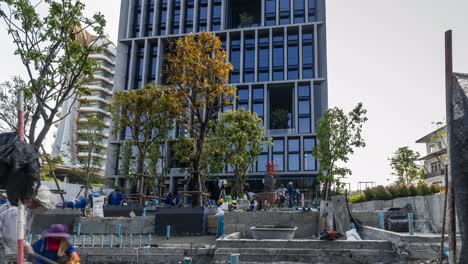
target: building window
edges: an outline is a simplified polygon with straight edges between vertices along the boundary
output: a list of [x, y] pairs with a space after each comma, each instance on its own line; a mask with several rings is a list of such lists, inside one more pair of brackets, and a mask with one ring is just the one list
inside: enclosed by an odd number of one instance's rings
[[261, 34], [258, 40], [258, 81], [268, 81], [269, 79], [269, 60], [270, 56], [269, 51], [269, 38], [268, 34]]
[[150, 48], [150, 52], [151, 60], [148, 69], [149, 72], [148, 77], [148, 83], [150, 83], [155, 84], [156, 80], [157, 73], [156, 72], [157, 60], [158, 52], [158, 48], [157, 44], [151, 44]]
[[153, 23], [155, 11], [154, 7], [155, 1], [156, 0], [147, 0], [147, 10], [146, 23], [145, 30], [146, 36], [152, 36], [153, 34]]
[[310, 85], [308, 84], [299, 84], [298, 89], [298, 107], [299, 129], [299, 133], [310, 133], [311, 131], [311, 112], [310, 89]]
[[238, 110], [242, 109], [246, 111], [249, 111], [248, 102], [249, 104], [249, 91], [247, 86], [242, 86], [237, 88], [237, 108]]
[[273, 37], [273, 80], [283, 80], [284, 78], [284, 39], [283, 32], [281, 31], [276, 33], [275, 33]]
[[170, 31], [174, 34], [179, 34], [180, 32], [180, 21], [181, 5], [181, 1], [179, 0], [173, 0], [172, 15], [172, 31]]
[[280, 138], [275, 138], [277, 139], [273, 139], [273, 165], [275, 166], [275, 170], [278, 171], [284, 171], [284, 139]]
[[144, 55], [144, 46], [139, 46], [137, 47], [136, 62], [136, 72], [135, 81], [133, 89], [137, 89], [142, 88], [143, 84], [143, 75]]
[[198, 22], [199, 20], [198, 27], [198, 31], [205, 31], [207, 30], [208, 8], [208, 0], [199, 0], [199, 7], [198, 12], [199, 10], [198, 18], [199, 16]]
[[240, 81], [240, 35], [236, 36], [232, 35], [231, 39], [230, 48], [231, 49], [230, 54], [230, 61], [233, 66], [233, 69], [230, 74], [230, 83], [239, 83]]
[[300, 143], [299, 138], [291, 138], [289, 139], [288, 140], [288, 171], [299, 171], [300, 169]]
[[313, 36], [312, 29], [307, 29], [303, 31], [302, 42], [302, 49], [303, 63], [302, 61], [303, 67], [303, 78], [305, 79], [310, 78], [314, 78], [314, 69], [313, 71], [314, 62], [313, 64], [314, 58]]
[[256, 167], [256, 171], [259, 172], [265, 172], [267, 171], [268, 155], [268, 144], [266, 143], [264, 143], [262, 152], [258, 157]]
[[221, 28], [221, 8], [222, 4], [221, 0], [213, 0], [212, 7], [212, 30], [215, 31], [220, 30]]
[[142, 0], [136, 0], [135, 3], [135, 10], [133, 24], [133, 37], [139, 37], [141, 32], [140, 23], [142, 11]]
[[185, 12], [185, 23], [184, 32], [187, 33], [192, 32], [193, 30], [194, 20], [194, 0], [188, 0], [186, 1]]
[[159, 35], [164, 35], [166, 34], [167, 26], [167, 14], [168, 0], [160, 0], [159, 20]]
[[274, 85], [270, 86], [268, 90], [269, 95], [269, 123], [270, 133], [288, 133], [293, 127], [293, 105], [294, 101], [293, 90], [293, 85]]
[[431, 166], [431, 172], [438, 172], [442, 170], [443, 168], [441, 163], [439, 162], [435, 162], [430, 164]]
[[316, 0], [308, 0], [308, 17], [309, 21], [307, 22], [316, 22]]
[[294, 0], [294, 23], [304, 23], [305, 21], [305, 4], [304, 0]]
[[307, 171], [316, 171], [317, 169], [315, 157], [313, 157], [312, 152], [316, 145], [316, 141], [315, 138], [304, 138], [304, 170]]
[[254, 72], [255, 64], [255, 39], [253, 35], [249, 36], [245, 36], [244, 43], [244, 77], [243, 82], [254, 82], [254, 78], [255, 74]]
[[276, 0], [266, 0], [265, 3], [265, 25], [267, 26], [276, 25]]
[[252, 112], [258, 114], [256, 115], [262, 119], [262, 123], [263, 125], [264, 115], [264, 89], [263, 85], [257, 85], [252, 87]]
[[239, 28], [257, 26], [260, 24], [261, 16], [261, 0], [232, 0], [230, 1], [226, 1], [227, 7], [226, 28], [232, 29], [233, 28]]
[[298, 73], [299, 57], [298, 36], [297, 32], [289, 33], [288, 31], [288, 37], [287, 41], [288, 45], [288, 51], [287, 49], [288, 55], [287, 61], [288, 67], [288, 80], [292, 80], [297, 79], [299, 78]]
[[280, 2], [280, 11], [279, 9], [280, 23], [281, 25], [288, 24], [290, 24], [290, 0], [279, 0]]

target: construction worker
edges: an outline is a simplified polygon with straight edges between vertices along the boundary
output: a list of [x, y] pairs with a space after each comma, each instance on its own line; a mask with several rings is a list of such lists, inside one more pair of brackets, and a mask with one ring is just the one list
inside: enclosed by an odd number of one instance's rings
[[[8, 259], [15, 259], [17, 252], [17, 242], [18, 238], [17, 231], [17, 210], [18, 208], [8, 203], [0, 206], [0, 264], [6, 264]], [[34, 216], [49, 209], [55, 208], [50, 199], [51, 195], [50, 189], [43, 185], [41, 185], [37, 192], [36, 196], [27, 204], [25, 212], [25, 234], [29, 233], [30, 228], [34, 219]], [[32, 247], [25, 242], [25, 254], [32, 252]]]
[[[70, 242], [70, 236], [67, 231], [68, 231], [66, 226], [62, 224], [54, 224], [47, 228], [40, 239], [32, 246], [35, 253], [55, 262], [59, 263], [74, 264], [79, 264], [80, 259], [75, 249]], [[36, 258], [33, 261], [34, 264], [44, 264], [45, 262]]]

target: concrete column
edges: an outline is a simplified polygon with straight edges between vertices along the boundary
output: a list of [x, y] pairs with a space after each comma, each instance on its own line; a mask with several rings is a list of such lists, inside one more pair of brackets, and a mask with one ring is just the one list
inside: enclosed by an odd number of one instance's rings
[[131, 45], [131, 50], [130, 63], [128, 64], [130, 68], [128, 72], [129, 74], [129, 76], [127, 86], [128, 89], [133, 89], [133, 86], [135, 78], [135, 61], [137, 49], [135, 40], [132, 40]]
[[288, 42], [287, 38], [288, 36], [287, 27], [284, 27], [283, 34], [284, 38], [283, 40], [284, 46], [283, 50], [284, 54], [283, 62], [284, 68], [284, 80], [288, 80], [288, 76], [287, 75], [288, 71], [287, 54], [288, 56], [287, 51], [288, 45], [287, 40]]
[[147, 6], [146, 1], [149, 1], [147, 0], [140, 0], [141, 2], [141, 8], [140, 25], [140, 35], [136, 37], [141, 37], [146, 36], [146, 16], [148, 15], [147, 12]]
[[186, 0], [181, 0], [181, 4], [180, 21], [180, 32], [182, 35], [185, 31], [185, 24], [186, 10]]
[[213, 6], [212, 4], [213, 0], [208, 0], [208, 5], [207, 9], [208, 7], [207, 14], [207, 31], [211, 31], [212, 29], [212, 6]]
[[276, 0], [275, 6], [276, 10], [276, 17], [275, 15], [276, 21], [276, 25], [279, 25], [280, 23], [280, 17], [279, 17], [280, 15], [279, 10], [280, 10], [279, 6], [280, 4], [280, 0]]
[[290, 23], [294, 23], [294, 1], [292, 0], [290, 0]]
[[172, 13], [173, 5], [173, 0], [168, 0], [167, 13], [167, 18], [166, 27], [167, 35], [173, 34], [171, 33], [173, 28], [172, 21], [173, 11]]
[[[127, 25], [125, 37], [123, 38], [131, 38], [132, 36], [133, 26], [133, 22], [134, 8], [135, 3], [133, 2], [136, 0], [129, 0], [125, 1], [126, 0], [122, 1], [122, 6], [120, 7], [124, 7], [124, 2], [128, 3], [126, 7], [127, 7], [127, 18], [126, 25]], [[121, 15], [120, 21], [122, 22], [122, 17]], [[121, 14], [125, 11], [123, 10], [122, 9]]]
[[199, 0], [195, 0], [194, 3], [194, 24], [193, 22], [194, 27], [193, 32], [198, 32], [199, 12], [199, 6], [200, 2]]
[[305, 17], [305, 22], [308, 23], [309, 23], [308, 8], [308, 0], [305, 0], [304, 8], [305, 10], [304, 9]]
[[301, 172], [305, 171], [304, 168], [305, 168], [304, 155], [304, 146], [303, 142], [304, 144], [303, 138], [304, 140], [304, 136], [301, 135], [299, 138], [300, 150], [300, 170]]
[[148, 70], [149, 54], [150, 52], [149, 47], [150, 49], [149, 40], [147, 39], [145, 39], [144, 44], [144, 53], [143, 62], [142, 77], [142, 81], [143, 85], [145, 85], [149, 82], [147, 82], [148, 78]]
[[222, 0], [221, 11], [221, 30], [225, 30], [226, 28], [226, 1], [228, 0]]
[[259, 51], [258, 40], [259, 35], [258, 33], [258, 29], [255, 30], [254, 42], [255, 40], [254, 53], [254, 57], [255, 55], [254, 62], [254, 82], [257, 82], [258, 80], [258, 55]]
[[298, 134], [298, 122], [299, 124], [298, 117], [299, 113], [298, 106], [298, 84], [297, 80], [294, 84], [294, 95], [293, 93], [294, 101], [294, 105], [293, 103], [294, 108], [293, 115], [294, 125], [294, 129]]
[[303, 77], [303, 54], [302, 50], [303, 48], [302, 37], [302, 33], [303, 27], [301, 24], [298, 29], [298, 46], [299, 52], [298, 61], [298, 65], [299, 79], [302, 79]]
[[227, 61], [230, 61], [230, 51], [231, 49], [230, 44], [231, 40], [230, 36], [230, 32], [226, 32], [226, 53], [227, 53], [226, 55]]
[[244, 81], [244, 37], [245, 31], [242, 30], [240, 33], [240, 83], [243, 83]]
[[320, 78], [319, 65], [319, 59], [318, 40], [318, 28], [317, 24], [314, 24], [314, 38], [313, 42], [314, 54], [314, 77], [316, 78]]
[[165, 55], [164, 52], [163, 42], [161, 38], [158, 38], [158, 54], [156, 68], [156, 83], [161, 83], [161, 75], [163, 70], [162, 68], [164, 56]]
[[273, 79], [273, 33], [272, 28], [269, 28], [269, 81], [272, 81]]
[[316, 133], [315, 128], [315, 122], [316, 124], [315, 115], [315, 111], [314, 104], [316, 95], [314, 94], [316, 93], [315, 84], [314, 82], [309, 82], [310, 86], [310, 98], [311, 116], [311, 132], [315, 134]]
[[262, 84], [264, 88], [264, 97], [263, 101], [264, 119], [263, 123], [265, 128], [264, 134], [265, 132], [265, 135], [267, 131], [269, 126], [269, 122], [268, 107], [267, 102], [268, 104], [269, 100], [267, 100], [268, 93], [267, 92], [268, 87], [266, 84]]
[[160, 19], [160, 1], [163, 1], [161, 0], [155, 0], [155, 8], [154, 23], [153, 30], [154, 36], [159, 35]]
[[260, 26], [264, 26], [266, 25], [265, 20], [265, 1], [267, 0], [261, 0], [261, 21]]

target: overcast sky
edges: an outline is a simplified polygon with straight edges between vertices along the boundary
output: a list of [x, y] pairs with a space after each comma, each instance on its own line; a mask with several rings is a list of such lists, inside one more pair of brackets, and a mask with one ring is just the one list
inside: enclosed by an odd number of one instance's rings
[[[388, 160], [399, 146], [408, 146], [424, 153], [424, 146], [413, 143], [433, 129], [432, 122], [443, 120], [445, 115], [444, 68], [444, 31], [451, 28], [454, 32], [454, 70], [460, 72], [468, 72], [468, 0], [327, 0], [329, 105], [351, 110], [358, 102], [363, 102], [368, 111], [369, 120], [364, 129], [364, 136], [367, 142], [366, 148], [357, 151], [348, 164], [354, 173], [348, 178], [355, 190], [358, 181], [374, 181], [380, 184], [386, 184], [388, 179], [393, 180]], [[13, 47], [3, 25], [0, 25], [0, 81], [8, 80], [12, 75], [20, 75], [24, 72], [18, 58], [12, 55]], [[100, 11], [107, 17], [107, 31], [112, 41], [117, 41], [120, 0], [85, 0], [88, 14]]]

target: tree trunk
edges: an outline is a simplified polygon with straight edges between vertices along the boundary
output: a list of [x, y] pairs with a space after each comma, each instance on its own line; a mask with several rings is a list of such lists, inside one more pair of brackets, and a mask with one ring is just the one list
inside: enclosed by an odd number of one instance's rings
[[145, 188], [144, 179], [144, 159], [140, 158], [138, 162], [137, 173], [137, 177], [141, 178], [140, 179], [140, 188], [139, 193], [140, 191], [140, 195], [139, 202], [140, 200], [140, 205], [143, 205], [144, 203], [144, 186]]

